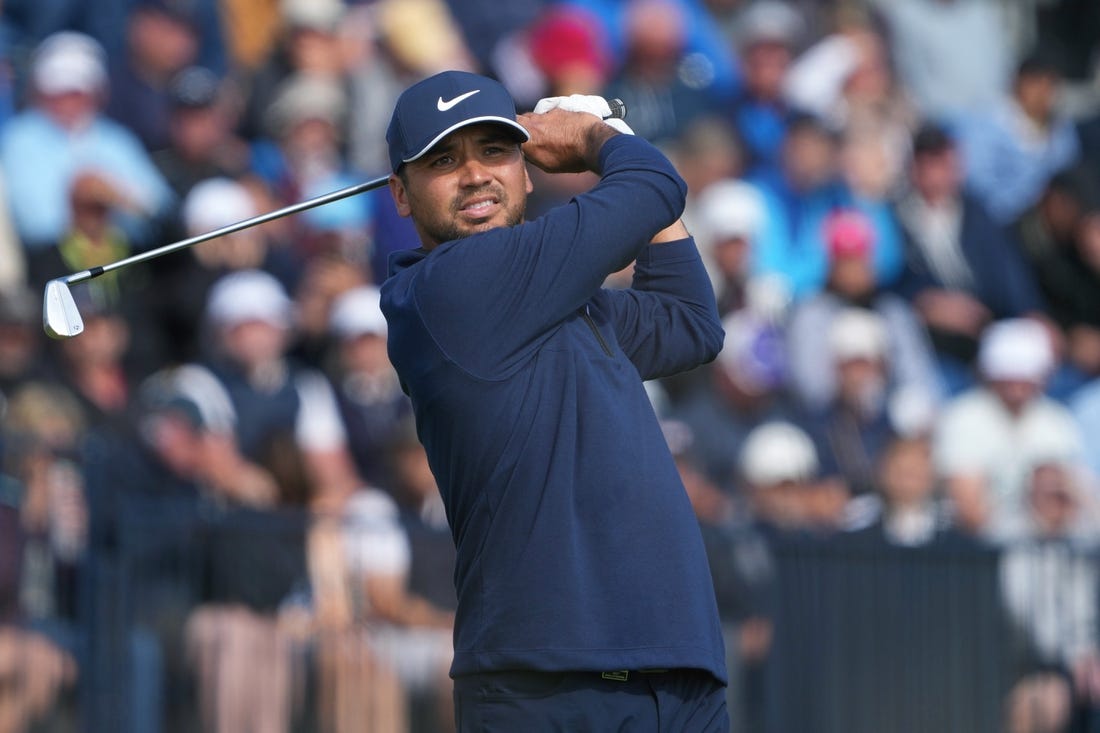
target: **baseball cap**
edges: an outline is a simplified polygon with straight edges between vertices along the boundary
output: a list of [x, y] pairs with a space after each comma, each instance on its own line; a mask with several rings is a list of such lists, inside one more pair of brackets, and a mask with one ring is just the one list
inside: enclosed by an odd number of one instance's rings
[[526, 142], [531, 136], [516, 120], [515, 103], [505, 87], [493, 79], [468, 72], [451, 70], [428, 77], [405, 90], [398, 99], [386, 134], [392, 170], [396, 172], [403, 164], [417, 160], [447, 135], [464, 126], [486, 122], [499, 123], [514, 129]]
[[860, 212], [853, 210], [844, 210], [831, 213], [824, 222], [824, 234], [829, 254], [832, 258], [841, 257], [862, 257], [869, 254], [874, 244], [874, 229], [868, 218]]
[[792, 46], [796, 44], [804, 32], [803, 18], [788, 3], [777, 0], [758, 0], [747, 7], [738, 18], [738, 39], [741, 45], [746, 47], [755, 43], [774, 42]]
[[293, 305], [281, 283], [270, 274], [257, 270], [240, 270], [224, 276], [214, 284], [208, 297], [207, 306], [207, 316], [211, 322], [225, 327], [252, 321], [261, 321], [279, 328], [289, 328], [293, 312]]
[[751, 240], [762, 230], [766, 217], [766, 207], [763, 196], [754, 185], [744, 181], [731, 179], [716, 182], [705, 188], [700, 195], [698, 208], [700, 219], [709, 234], [720, 240], [737, 237]]
[[334, 302], [330, 319], [330, 327], [333, 333], [341, 338], [347, 339], [370, 334], [386, 337], [387, 333], [387, 323], [380, 307], [380, 291], [376, 286], [364, 285], [349, 290], [339, 296]]
[[1055, 365], [1055, 359], [1049, 336], [1042, 325], [1035, 320], [1023, 318], [1000, 320], [988, 326], [982, 334], [979, 353], [980, 371], [987, 379], [1041, 383], [1045, 380]]
[[182, 205], [181, 216], [187, 231], [192, 236], [224, 227], [239, 222], [257, 215], [256, 204], [244, 185], [234, 180], [223, 177], [215, 177], [199, 182], [189, 191]]
[[813, 479], [819, 469], [817, 452], [811, 439], [804, 430], [790, 422], [777, 420], [764, 423], [753, 429], [747, 436], [740, 453], [741, 472], [746, 481], [754, 486], [763, 487], [773, 486], [788, 481], [800, 482]]
[[889, 337], [884, 318], [873, 311], [856, 307], [850, 307], [844, 309], [837, 315], [828, 329], [827, 340], [830, 355], [835, 362], [858, 360], [880, 360], [888, 355]]
[[98, 42], [88, 35], [72, 31], [61, 31], [46, 38], [36, 49], [32, 74], [34, 86], [41, 94], [56, 95], [72, 92], [91, 94], [97, 93], [107, 85], [107, 77], [105, 63], [105, 52]]

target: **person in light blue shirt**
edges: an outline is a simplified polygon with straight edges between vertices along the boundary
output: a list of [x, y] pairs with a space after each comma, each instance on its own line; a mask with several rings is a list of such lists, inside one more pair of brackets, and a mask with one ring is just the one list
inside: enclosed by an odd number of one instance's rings
[[1046, 54], [1036, 53], [1023, 60], [1020, 64], [1010, 93], [994, 106], [963, 119], [957, 125], [957, 135], [969, 186], [984, 202], [997, 222], [1006, 225], [1011, 224], [1038, 200], [1051, 177], [1077, 160], [1080, 154], [1080, 143], [1072, 120], [1058, 114], [1055, 107], [1062, 76], [1057, 66]]
[[106, 82], [102, 48], [91, 38], [80, 33], [64, 31], [45, 39], [36, 51], [32, 69], [33, 104], [12, 118], [0, 133], [0, 163], [12, 184], [8, 189], [9, 203], [17, 231], [28, 250], [52, 246], [68, 227], [70, 183], [76, 173], [93, 169], [113, 182], [126, 202], [123, 225], [136, 241], [148, 243], [151, 223], [172, 205], [172, 192], [133, 133], [100, 114]]

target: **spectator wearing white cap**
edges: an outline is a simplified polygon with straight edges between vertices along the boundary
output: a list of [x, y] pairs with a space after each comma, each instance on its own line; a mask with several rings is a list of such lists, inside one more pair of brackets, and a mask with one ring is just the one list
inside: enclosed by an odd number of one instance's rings
[[210, 291], [205, 316], [214, 353], [203, 364], [221, 388], [204, 397], [209, 404], [232, 405], [222, 429], [231, 430], [244, 457], [263, 464], [275, 438], [291, 434], [303, 458], [309, 484], [321, 492], [343, 492], [360, 484], [348, 455], [346, 436], [331, 385], [321, 373], [300, 367], [285, 356], [294, 334], [293, 303], [277, 279], [262, 270], [236, 270], [218, 280]]
[[702, 190], [695, 204], [696, 239], [716, 293], [720, 315], [725, 315], [745, 305], [746, 297], [745, 288], [751, 272], [753, 245], [764, 223], [765, 207], [762, 195], [752, 184], [740, 180], [730, 179], [716, 182]]
[[833, 370], [836, 388], [833, 397], [814, 413], [814, 426], [820, 437], [823, 464], [843, 478], [852, 493], [859, 496], [873, 492], [876, 486], [876, 471], [883, 452], [896, 435], [889, 410], [890, 337], [885, 320], [873, 311], [855, 307], [847, 307], [839, 311], [827, 327], [824, 349], [818, 358], [823, 368]]
[[778, 534], [829, 531], [839, 527], [848, 495], [843, 485], [833, 480], [822, 478], [822, 468], [814, 442], [808, 433], [793, 423], [778, 420], [763, 423], [749, 433], [739, 453], [741, 478], [756, 523], [768, 537]]
[[0, 164], [10, 179], [19, 183], [10, 187], [9, 199], [16, 228], [26, 247], [33, 249], [52, 245], [63, 234], [69, 219], [68, 192], [72, 177], [78, 171], [91, 169], [112, 180], [127, 204], [125, 222], [133, 234], [148, 241], [151, 220], [163, 214], [172, 201], [172, 193], [133, 133], [100, 114], [107, 89], [103, 50], [90, 36], [65, 30], [46, 38], [36, 49], [31, 67], [32, 104], [9, 121], [0, 136]]
[[1073, 464], [1082, 460], [1084, 440], [1068, 408], [1043, 394], [1044, 386], [1056, 363], [1050, 337], [1042, 324], [1029, 319], [1009, 319], [991, 324], [982, 335], [978, 360], [982, 384], [954, 398], [945, 407], [934, 434], [934, 461], [962, 515], [988, 515], [981, 533], [995, 538], [1006, 526], [1019, 523], [1026, 478], [1038, 463], [1056, 461]]
[[330, 318], [330, 330], [335, 342], [335, 372], [333, 376], [340, 412], [348, 432], [350, 449], [360, 475], [372, 486], [393, 489], [393, 477], [391, 451], [394, 436], [402, 424], [411, 414], [411, 404], [401, 388], [398, 377], [389, 360], [387, 352], [387, 325], [380, 307], [380, 293], [376, 286], [364, 285], [347, 291], [337, 298], [333, 305]]

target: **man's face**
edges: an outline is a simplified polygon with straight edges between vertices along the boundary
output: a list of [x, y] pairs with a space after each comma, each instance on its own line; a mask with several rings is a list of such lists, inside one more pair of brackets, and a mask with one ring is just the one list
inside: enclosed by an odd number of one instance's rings
[[390, 186], [399, 214], [412, 217], [425, 249], [431, 249], [442, 243], [499, 227], [517, 225], [524, 220], [526, 197], [532, 190], [524, 158], [515, 136], [502, 126], [489, 123], [463, 127], [449, 135], [422, 157], [405, 165], [402, 175], [390, 176]]

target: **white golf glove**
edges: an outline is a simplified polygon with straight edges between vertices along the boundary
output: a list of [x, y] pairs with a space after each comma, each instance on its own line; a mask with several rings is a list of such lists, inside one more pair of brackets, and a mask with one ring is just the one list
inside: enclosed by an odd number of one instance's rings
[[634, 135], [633, 131], [623, 119], [610, 117], [611, 110], [606, 100], [602, 97], [594, 95], [583, 95], [575, 94], [565, 97], [553, 97], [540, 99], [533, 111], [537, 114], [542, 114], [556, 108], [574, 112], [586, 112], [601, 118], [604, 122], [622, 133]]

